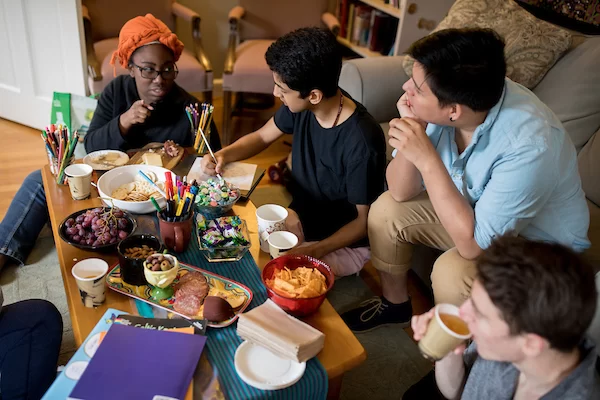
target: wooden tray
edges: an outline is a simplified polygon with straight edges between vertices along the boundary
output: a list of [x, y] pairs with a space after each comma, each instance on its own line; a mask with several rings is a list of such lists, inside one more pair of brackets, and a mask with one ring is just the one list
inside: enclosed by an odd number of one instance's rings
[[177, 145], [179, 152], [176, 157], [172, 157], [166, 154], [164, 150], [163, 143], [152, 142], [148, 144], [138, 151], [133, 155], [130, 155], [130, 159], [127, 165], [143, 164], [143, 158], [142, 158], [145, 153], [152, 152], [160, 155], [162, 159], [163, 167], [167, 169], [172, 170], [181, 160], [183, 158], [186, 151], [183, 147]]
[[[245, 297], [242, 304], [234, 309], [234, 316], [228, 320], [216, 323], [209, 322], [208, 326], [215, 328], [222, 328], [231, 325], [248, 306], [252, 302], [253, 294], [249, 288], [242, 284], [211, 272], [186, 264], [179, 262], [180, 266], [177, 277], [172, 284], [178, 283], [179, 278], [190, 271], [194, 271], [201, 272], [206, 278], [209, 285], [209, 295], [214, 295], [218, 292], [228, 297], [231, 296], [235, 298]], [[118, 262], [111, 270], [107, 276], [106, 281], [109, 288], [120, 293], [124, 294], [183, 317], [187, 319], [203, 319], [202, 313], [203, 309], [202, 306], [198, 315], [194, 318], [178, 312], [173, 309], [174, 297], [159, 301], [153, 300], [150, 296], [151, 287], [147, 285], [137, 286], [130, 285], [121, 281], [120, 267]]]

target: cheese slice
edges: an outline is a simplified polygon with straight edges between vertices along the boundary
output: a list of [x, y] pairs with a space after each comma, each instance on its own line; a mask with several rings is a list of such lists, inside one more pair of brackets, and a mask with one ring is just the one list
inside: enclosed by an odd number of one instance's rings
[[152, 165], [161, 167], [163, 166], [162, 159], [160, 155], [155, 153], [145, 153], [142, 155], [142, 159], [145, 165]]

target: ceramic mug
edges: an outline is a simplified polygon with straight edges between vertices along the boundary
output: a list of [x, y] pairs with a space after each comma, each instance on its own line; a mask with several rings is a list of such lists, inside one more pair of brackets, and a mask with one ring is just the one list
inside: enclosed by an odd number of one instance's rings
[[271, 204], [261, 205], [256, 211], [256, 215], [258, 224], [258, 233], [261, 251], [269, 252], [269, 244], [264, 234], [266, 231], [267, 236], [277, 231], [281, 231], [285, 230], [285, 221], [288, 216], [288, 212], [286, 208], [279, 205]]
[[96, 307], [102, 304], [105, 300], [105, 296], [106, 286], [104, 282], [108, 269], [108, 265], [104, 260], [97, 258], [89, 258], [80, 261], [75, 264], [72, 269], [72, 274], [76, 280], [77, 285], [80, 292], [82, 303], [87, 307]]
[[188, 219], [175, 222], [169, 222], [163, 219], [160, 212], [157, 212], [159, 222], [161, 239], [167, 248], [176, 252], [183, 252], [187, 247], [191, 238], [193, 219], [193, 213], [189, 213]]
[[82, 200], [88, 198], [91, 193], [91, 181], [93, 169], [92, 167], [86, 164], [73, 164], [66, 167], [65, 171], [71, 195], [74, 200]]
[[265, 236], [269, 246], [269, 251], [271, 258], [276, 258], [283, 255], [293, 248], [297, 245], [299, 240], [297, 236], [291, 232], [285, 231], [276, 231], [269, 235], [267, 232], [263, 232], [263, 236]]

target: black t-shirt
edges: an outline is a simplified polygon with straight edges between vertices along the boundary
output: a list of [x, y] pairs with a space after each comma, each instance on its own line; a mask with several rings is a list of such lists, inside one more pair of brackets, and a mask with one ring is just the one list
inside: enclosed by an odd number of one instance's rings
[[[332, 128], [325, 128], [321, 126], [312, 112], [308, 111], [293, 113], [285, 106], [280, 107], [274, 118], [276, 126], [282, 131], [293, 135], [291, 183], [287, 187], [293, 197], [291, 208], [299, 214], [307, 241], [315, 241], [327, 238], [357, 217], [356, 205], [370, 205], [383, 192], [385, 168], [385, 140], [383, 131], [379, 125], [361, 104], [355, 102], [357, 107], [353, 114], [345, 121]], [[365, 246], [369, 241], [365, 238], [352, 246]]]
[[[193, 103], [200, 103], [197, 99], [184, 90], [175, 83], [167, 96], [160, 102], [153, 105], [154, 109], [144, 123], [132, 126], [126, 136], [121, 134], [119, 127], [119, 117], [128, 110], [136, 101], [140, 100], [134, 78], [128, 75], [120, 75], [111, 81], [102, 92], [88, 131], [85, 136], [85, 147], [87, 152], [109, 149], [124, 151], [142, 147], [151, 142], [163, 142], [171, 140], [180, 145], [185, 147], [193, 145], [192, 140], [191, 126], [185, 111], [185, 107]], [[218, 132], [214, 121], [211, 125], [210, 143], [211, 148], [215, 151], [221, 148]]]

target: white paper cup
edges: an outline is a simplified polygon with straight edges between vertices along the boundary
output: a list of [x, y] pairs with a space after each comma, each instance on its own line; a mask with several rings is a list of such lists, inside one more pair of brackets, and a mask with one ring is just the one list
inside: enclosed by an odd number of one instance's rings
[[108, 265], [104, 260], [96, 258], [88, 258], [75, 264], [72, 269], [72, 274], [75, 278], [79, 289], [82, 302], [86, 307], [96, 307], [102, 304], [105, 300], [105, 295], [106, 287], [104, 282], [105, 276], [108, 271]]
[[268, 240], [269, 248], [269, 252], [272, 258], [276, 258], [285, 254], [286, 253], [298, 244], [298, 237], [294, 234], [290, 232], [286, 231], [277, 231], [268, 236]]
[[[471, 337], [471, 333], [468, 331], [468, 327], [464, 321], [459, 317], [459, 308], [451, 304], [438, 304], [435, 308], [435, 312], [434, 316], [430, 321], [424, 337], [419, 342], [418, 346], [423, 356], [429, 360], [433, 361], [437, 361], [441, 359], [456, 348], [460, 344]], [[442, 321], [439, 314], [447, 314], [459, 318], [462, 325], [460, 327], [466, 329], [467, 334], [462, 334], [458, 333]]]
[[72, 198], [75, 200], [80, 200], [88, 198], [91, 193], [91, 179], [93, 168], [86, 164], [73, 164], [68, 166], [65, 170]]
[[260, 207], [256, 210], [256, 215], [258, 223], [258, 232], [260, 247], [262, 251], [269, 252], [269, 245], [267, 240], [268, 236], [263, 235], [265, 232], [269, 235], [277, 231], [283, 231], [285, 228], [285, 221], [288, 215], [288, 212], [286, 208], [275, 204], [267, 204]]

